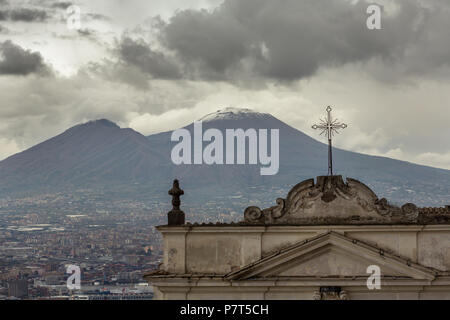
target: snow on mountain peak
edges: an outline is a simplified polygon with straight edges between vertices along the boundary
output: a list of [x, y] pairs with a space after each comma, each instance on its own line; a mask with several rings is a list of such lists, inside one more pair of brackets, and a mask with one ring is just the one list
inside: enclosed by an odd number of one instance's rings
[[257, 112], [247, 108], [241, 108], [227, 107], [227, 108], [219, 110], [215, 112], [208, 114], [204, 116], [198, 120], [203, 122], [221, 120], [234, 120], [246, 118], [263, 118], [268, 116], [268, 113], [263, 113]]

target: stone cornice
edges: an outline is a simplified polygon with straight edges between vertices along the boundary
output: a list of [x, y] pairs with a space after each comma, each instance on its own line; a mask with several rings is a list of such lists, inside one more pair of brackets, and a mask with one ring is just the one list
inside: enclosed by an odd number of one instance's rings
[[372, 232], [409, 232], [432, 231], [450, 231], [450, 224], [434, 225], [271, 225], [267, 226], [255, 225], [205, 225], [199, 225], [195, 226], [191, 225], [175, 226], [167, 226], [165, 225], [156, 227], [159, 232], [166, 233], [186, 233], [190, 232], [195, 233], [268, 233], [266, 232], [275, 233], [300, 232], [321, 232], [331, 230], [346, 232], [361, 232], [365, 231]]

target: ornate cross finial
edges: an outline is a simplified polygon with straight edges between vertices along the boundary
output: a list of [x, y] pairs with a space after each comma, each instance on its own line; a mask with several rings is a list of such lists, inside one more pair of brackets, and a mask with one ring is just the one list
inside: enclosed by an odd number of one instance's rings
[[328, 175], [333, 176], [332, 161], [332, 138], [335, 133], [339, 134], [338, 129], [343, 129], [348, 128], [346, 124], [338, 122], [338, 119], [333, 119], [331, 115], [332, 108], [329, 105], [326, 109], [327, 113], [327, 119], [320, 119], [321, 123], [317, 125], [316, 124], [311, 127], [314, 129], [320, 129], [323, 131], [319, 134], [321, 135], [325, 133], [327, 134], [328, 142]]
[[172, 204], [173, 208], [172, 209], [168, 214], [168, 224], [171, 225], [181, 225], [185, 223], [185, 214], [180, 208], [181, 201], [180, 200], [180, 196], [184, 194], [184, 192], [179, 186], [179, 182], [176, 178], [173, 182], [173, 187], [168, 192], [168, 194], [172, 196]]

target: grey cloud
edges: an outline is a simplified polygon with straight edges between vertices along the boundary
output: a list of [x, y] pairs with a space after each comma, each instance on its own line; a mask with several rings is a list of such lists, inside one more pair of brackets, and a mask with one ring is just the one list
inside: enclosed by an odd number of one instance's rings
[[64, 10], [71, 6], [73, 4], [70, 2], [59, 2], [52, 4], [52, 6], [50, 7], [55, 8], [62, 9]]
[[46, 11], [37, 9], [23, 8], [16, 8], [18, 9], [14, 9], [9, 12], [9, 19], [13, 21], [22, 21], [26, 22], [39, 21], [45, 21], [48, 17]]
[[[321, 67], [339, 66], [349, 63], [366, 62], [374, 58], [381, 59], [387, 64], [400, 65], [404, 72], [413, 72], [421, 62], [428, 66], [438, 67], [449, 62], [447, 58], [450, 50], [446, 36], [449, 24], [449, 5], [439, 0], [431, 0], [426, 8], [417, 0], [399, 0], [395, 2], [400, 8], [397, 14], [389, 14], [384, 10], [382, 16], [382, 30], [369, 30], [366, 26], [368, 2], [362, 0], [353, 5], [349, 1], [335, 0], [289, 0], [283, 1], [261, 0], [226, 0], [221, 6], [210, 12], [203, 10], [190, 10], [178, 11], [167, 23], [159, 22], [159, 39], [162, 45], [174, 53], [183, 66], [184, 77], [191, 78], [229, 80], [241, 78], [245, 74], [255, 77], [259, 77], [290, 81], [312, 76]], [[138, 50], [148, 56], [151, 49], [141, 44]], [[145, 66], [148, 61], [133, 60], [133, 64]], [[430, 58], [431, 61], [421, 61]]]
[[96, 33], [96, 31], [92, 29], [84, 28], [86, 29], [81, 29], [77, 30], [77, 31], [80, 36], [89, 37], [94, 36]]
[[103, 63], [91, 63], [82, 70], [81, 72], [97, 77], [101, 79], [108, 79], [117, 83], [123, 83], [128, 85], [134, 88], [144, 91], [148, 90], [150, 85], [149, 81], [148, 74], [141, 72], [138, 68], [134, 67], [121, 63], [117, 63], [113, 61], [103, 61]]
[[[205, 11], [196, 11], [190, 10], [181, 12], [175, 15], [168, 24], [163, 27], [161, 39], [168, 48], [177, 52], [179, 56], [189, 67], [193, 67], [200, 71], [203, 75], [216, 76], [220, 78], [229, 68], [238, 64], [240, 60], [251, 53], [251, 46], [254, 41], [251, 37], [251, 31], [242, 24], [239, 18], [232, 14], [224, 13], [222, 8], [212, 13]], [[196, 72], [191, 69], [190, 72]]]
[[105, 15], [96, 13], [89, 13], [85, 15], [92, 20], [109, 21], [111, 21], [111, 18]]
[[162, 53], [153, 51], [143, 40], [134, 40], [128, 37], [124, 37], [120, 41], [118, 48], [121, 61], [129, 65], [139, 68], [141, 71], [149, 74], [155, 78], [168, 79], [176, 79], [180, 77], [180, 71], [175, 63]]
[[9, 20], [10, 21], [18, 21], [27, 22], [46, 21], [49, 17], [45, 10], [26, 8], [15, 8], [10, 10], [4, 10], [0, 11], [0, 20], [3, 21]]
[[[55, 135], [78, 123], [101, 118], [106, 118], [124, 126], [128, 126], [130, 113], [135, 114], [147, 113], [159, 114], [171, 109], [175, 105], [180, 108], [179, 100], [183, 102], [183, 107], [191, 108], [190, 99], [197, 98], [202, 90], [185, 86], [178, 86], [172, 82], [165, 81], [159, 86], [150, 86], [145, 91], [117, 80], [117, 74], [106, 74], [84, 69], [70, 77], [57, 77], [57, 75], [43, 79], [31, 73], [28, 77], [0, 77], [0, 86], [2, 90], [2, 107], [0, 111], [2, 122], [0, 126], [0, 137], [16, 142], [21, 149], [31, 146]], [[117, 69], [117, 73], [122, 73], [123, 69]], [[172, 103], [175, 98], [178, 103]]]
[[0, 75], [27, 75], [33, 73], [44, 75], [51, 74], [51, 69], [45, 63], [40, 53], [26, 50], [10, 41], [8, 40], [0, 44], [0, 52], [1, 56], [0, 63]]

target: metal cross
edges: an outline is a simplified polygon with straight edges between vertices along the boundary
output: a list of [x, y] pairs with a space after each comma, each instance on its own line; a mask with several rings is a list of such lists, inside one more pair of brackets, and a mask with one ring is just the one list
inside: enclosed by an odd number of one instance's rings
[[316, 124], [311, 127], [314, 129], [321, 129], [322, 131], [319, 135], [326, 133], [328, 138], [328, 175], [333, 175], [332, 162], [332, 138], [335, 133], [339, 134], [338, 129], [344, 129], [348, 126], [346, 124], [338, 122], [338, 119], [333, 119], [331, 115], [332, 108], [329, 105], [326, 109], [327, 113], [327, 119], [320, 119], [321, 123], [317, 125]]

